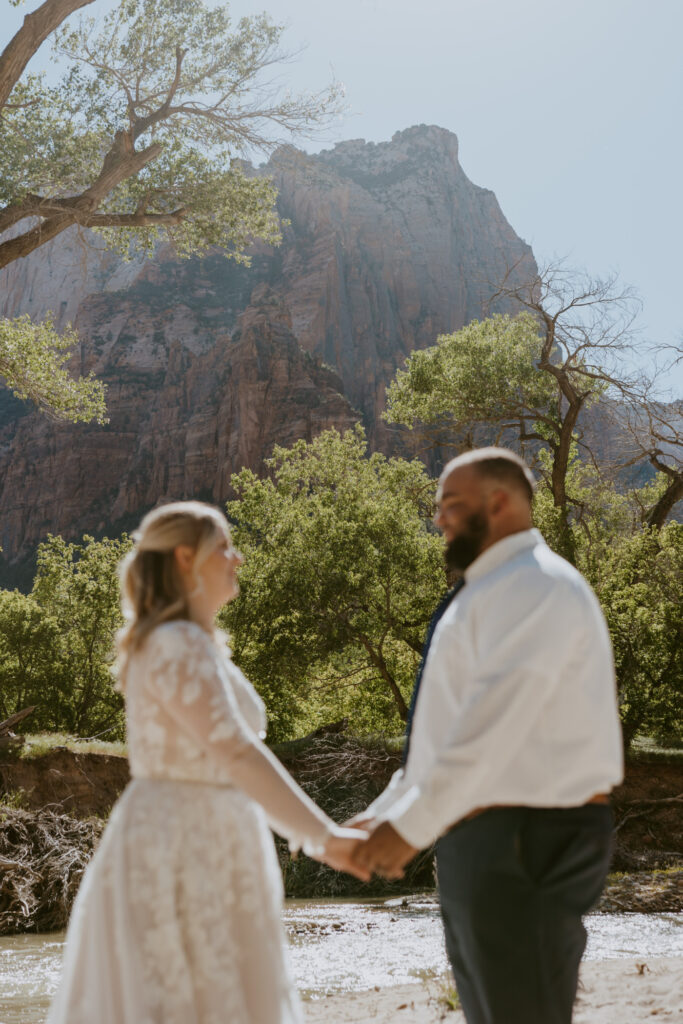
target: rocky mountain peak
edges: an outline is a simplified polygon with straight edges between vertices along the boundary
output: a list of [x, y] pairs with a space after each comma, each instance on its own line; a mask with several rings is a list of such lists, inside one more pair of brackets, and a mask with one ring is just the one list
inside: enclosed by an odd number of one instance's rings
[[314, 156], [282, 146], [257, 173], [271, 175], [279, 191], [278, 208], [284, 222], [281, 247], [254, 246], [251, 267], [240, 266], [219, 251], [183, 262], [162, 249], [152, 261], [124, 264], [74, 235], [65, 235], [0, 273], [0, 315], [57, 313], [59, 323], [74, 320], [82, 339], [78, 368], [94, 370], [110, 386], [108, 426], [58, 426], [10, 401], [0, 402], [0, 542], [13, 575], [48, 531], [78, 538], [84, 531], [113, 533], [134, 524], [141, 513], [161, 500], [198, 496], [220, 503], [230, 496], [230, 474], [246, 465], [260, 472], [275, 443], [287, 444], [331, 426], [343, 429], [362, 418], [373, 446], [390, 452], [397, 442], [381, 420], [386, 386], [409, 353], [491, 311], [488, 301], [510, 266], [521, 277], [534, 272], [533, 254], [505, 220], [494, 194], [471, 183], [459, 165], [457, 136], [436, 126], [419, 125], [396, 133], [389, 142], [346, 141]]

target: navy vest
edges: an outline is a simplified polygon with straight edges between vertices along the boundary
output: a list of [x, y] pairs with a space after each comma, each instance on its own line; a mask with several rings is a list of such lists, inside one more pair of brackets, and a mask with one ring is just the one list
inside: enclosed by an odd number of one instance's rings
[[408, 757], [412, 727], [418, 697], [428, 653], [436, 627], [453, 599], [465, 585], [465, 580], [463, 576], [448, 592], [439, 604], [430, 621], [424, 644], [420, 663], [417, 673], [406, 723], [405, 738], [402, 760], [402, 764], [405, 765]]

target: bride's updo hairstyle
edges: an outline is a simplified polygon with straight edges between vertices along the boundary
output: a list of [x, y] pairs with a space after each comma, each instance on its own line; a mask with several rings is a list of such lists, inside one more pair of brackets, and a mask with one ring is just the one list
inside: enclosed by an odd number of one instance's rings
[[190, 618], [189, 596], [174, 557], [174, 549], [180, 545], [187, 545], [195, 550], [194, 572], [229, 533], [227, 521], [217, 509], [198, 501], [184, 501], [164, 505], [153, 510], [144, 517], [139, 528], [133, 535], [134, 547], [122, 561], [120, 571], [123, 614], [127, 622], [118, 635], [118, 686], [124, 690], [128, 658], [156, 626], [169, 621]]

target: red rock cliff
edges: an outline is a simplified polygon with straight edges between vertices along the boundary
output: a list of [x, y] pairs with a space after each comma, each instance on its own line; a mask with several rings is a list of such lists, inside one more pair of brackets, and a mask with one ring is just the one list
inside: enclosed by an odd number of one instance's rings
[[471, 184], [459, 165], [456, 136], [439, 128], [420, 126], [396, 134], [389, 143], [346, 142], [313, 157], [288, 148], [278, 151], [262, 172], [272, 175], [279, 189], [279, 212], [288, 222], [279, 249], [256, 248], [250, 269], [235, 264], [218, 251], [201, 260], [178, 261], [165, 257], [125, 264], [82, 248], [76, 239], [45, 246], [0, 275], [0, 313], [11, 315], [26, 311], [36, 318], [53, 309], [61, 324], [73, 319], [82, 337], [80, 368], [95, 371], [108, 384], [109, 426], [59, 426], [35, 414], [5, 392], [0, 393], [0, 539], [8, 568], [21, 563], [48, 531], [78, 538], [84, 531], [111, 532], [134, 525], [142, 511], [165, 499], [195, 496], [222, 503], [229, 494], [229, 475], [246, 464], [258, 471], [274, 445], [311, 437], [330, 425], [342, 429], [362, 417], [372, 444], [389, 450], [392, 440], [380, 418], [386, 385], [409, 352], [491, 310], [486, 303], [508, 267], [518, 263], [520, 275], [534, 268], [532, 253], [507, 223], [492, 192]]

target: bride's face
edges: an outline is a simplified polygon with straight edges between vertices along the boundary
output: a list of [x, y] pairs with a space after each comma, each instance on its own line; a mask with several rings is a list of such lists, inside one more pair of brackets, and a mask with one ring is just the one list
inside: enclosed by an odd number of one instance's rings
[[243, 560], [241, 553], [234, 547], [229, 536], [225, 535], [217, 543], [214, 549], [204, 560], [197, 570], [196, 575], [200, 583], [200, 591], [208, 610], [214, 613], [218, 611], [221, 606], [235, 598], [239, 592], [239, 585], [237, 577], [237, 571]]

